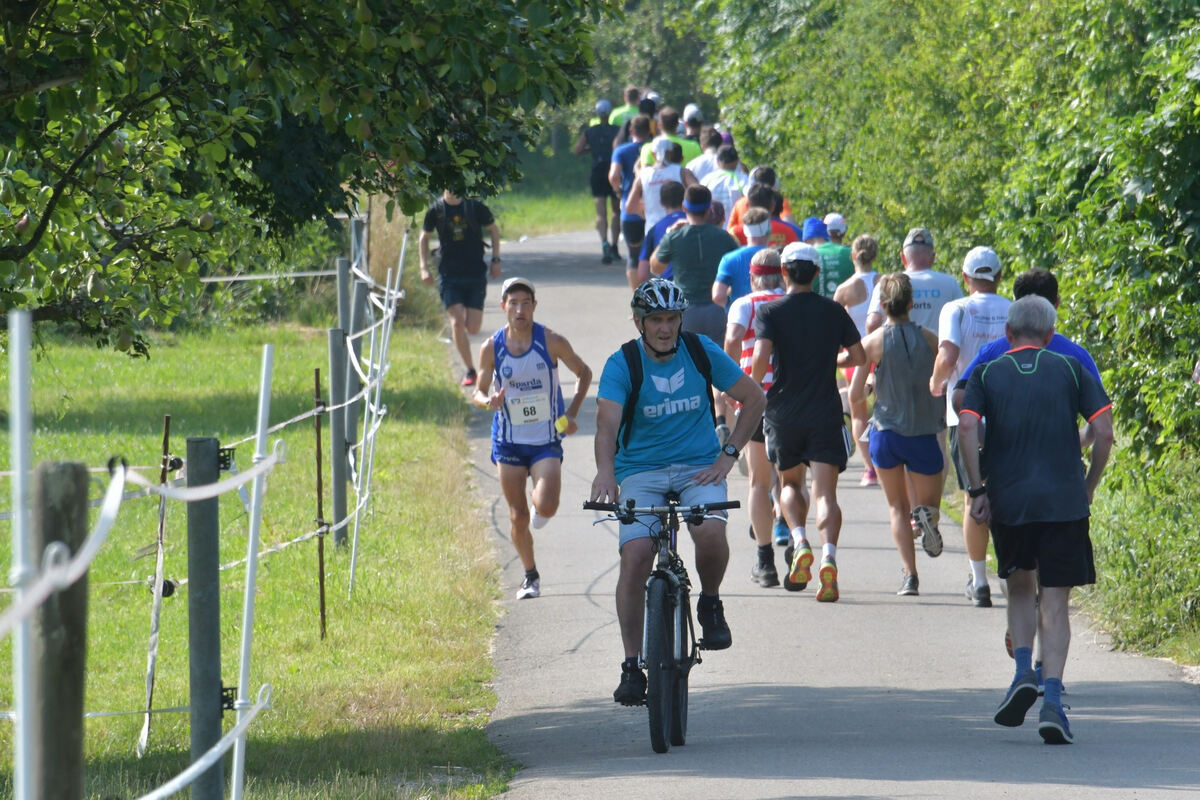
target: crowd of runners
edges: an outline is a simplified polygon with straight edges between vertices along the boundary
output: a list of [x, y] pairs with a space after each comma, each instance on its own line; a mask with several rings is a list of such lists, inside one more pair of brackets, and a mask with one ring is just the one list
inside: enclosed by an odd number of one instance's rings
[[[575, 153], [592, 155], [591, 186], [602, 262], [625, 264], [636, 337], [610, 356], [599, 375], [592, 500], [657, 504], [674, 491], [688, 504], [725, 500], [727, 473], [738, 464], [750, 478], [746, 507], [757, 557], [749, 578], [761, 587], [800, 592], [814, 584], [818, 602], [838, 601], [839, 477], [856, 452], [864, 465], [861, 484], [883, 490], [900, 567], [899, 597], [920, 594], [916, 541], [929, 558], [941, 555], [940, 506], [950, 461], [962, 496], [967, 600], [979, 608], [993, 605], [986, 560], [989, 534], [1008, 597], [1008, 633], [1016, 674], [994, 718], [1000, 725], [1019, 725], [1040, 693], [1045, 695], [1038, 730], [1047, 743], [1073, 741], [1060, 696], [1070, 632], [1066, 610], [1070, 587], [1094, 582], [1087, 509], [1112, 447], [1112, 413], [1095, 364], [1084, 349], [1054, 332], [1057, 285], [1051, 273], [1035, 269], [1015, 276], [1012, 301], [999, 291], [1005, 271], [994, 249], [974, 246], [961, 263], [961, 279], [936, 269], [935, 235], [918, 224], [894, 245], [864, 233], [849, 239], [850, 223], [838, 210], [822, 209], [797, 221], [770, 164], [746, 169], [729, 134], [707, 124], [695, 104], [681, 112], [632, 87], [620, 109], [602, 99], [575, 144]], [[486, 285], [482, 230], [492, 231], [492, 280], [499, 278], [499, 240], [487, 206], [447, 194], [426, 214], [420, 248], [422, 277], [431, 283], [427, 239], [436, 230], [442, 247], [438, 283], [475, 405], [495, 411], [492, 455], [510, 511], [512, 540], [527, 572], [517, 598], [535, 598], [541, 593], [531, 534], [557, 511], [562, 436], [572, 433], [593, 373], [561, 336], [533, 321], [536, 293], [530, 280], [509, 277], [500, 291], [507, 324], [482, 345], [477, 374], [465, 337], [478, 331]], [[647, 682], [639, 664], [643, 586], [653, 558], [645, 528], [621, 525], [617, 611], [625, 657], [615, 701], [641, 704]], [[733, 644], [719, 592], [729, 557], [724, 518], [691, 527], [700, 587], [696, 615], [708, 650]], [[874, 267], [881, 247], [897, 247], [904, 271], [879, 276]], [[560, 362], [577, 376], [573, 398], [566, 403], [557, 377]]]

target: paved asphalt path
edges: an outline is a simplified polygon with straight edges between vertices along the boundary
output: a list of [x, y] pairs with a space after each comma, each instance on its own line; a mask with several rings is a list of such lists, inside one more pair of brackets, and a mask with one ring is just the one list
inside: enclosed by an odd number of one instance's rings
[[[617, 572], [616, 528], [581, 510], [593, 476], [594, 384], [579, 420], [580, 432], [566, 441], [561, 511], [535, 538], [543, 596], [520, 602], [513, 599], [523, 571], [508, 541], [507, 511], [488, 457], [488, 415], [478, 411], [470, 429], [476, 483], [503, 571], [504, 610], [495, 641], [497, 707], [487, 733], [521, 767], [506, 798], [786, 798], [1200, 797], [1200, 690], [1172, 663], [1115, 652], [1077, 615], [1065, 683], [1076, 744], [1060, 747], [1044, 746], [1036, 732], [1036, 704], [1023, 728], [995, 726], [990, 716], [1011, 679], [1012, 663], [1003, 650], [1004, 603], [993, 576], [996, 608], [976, 610], [963, 595], [968, 570], [959, 527], [948, 521], [942, 526], [947, 550], [935, 560], [918, 550], [921, 596], [897, 598], [901, 569], [886, 526], [886, 506], [879, 488], [858, 488], [862, 465], [854, 458], [838, 485], [844, 520], [839, 556], [841, 601], [817, 604], [811, 589], [800, 593], [760, 588], [748, 579], [754, 556], [745, 509], [732, 512], [728, 535], [733, 553], [721, 592], [733, 637], [732, 649], [707, 654], [692, 672], [688, 743], [659, 756], [650, 749], [646, 709], [620, 707], [611, 700], [622, 656], [613, 596]], [[537, 320], [565, 335], [598, 377], [607, 357], [634, 333], [622, 267], [601, 264], [595, 234], [549, 236], [504, 246], [505, 274], [529, 277], [537, 285]], [[489, 287], [484, 334], [503, 325], [496, 284]], [[745, 501], [746, 480], [735, 469], [730, 478], [730, 498]], [[685, 536], [680, 549], [692, 570], [692, 549]]]

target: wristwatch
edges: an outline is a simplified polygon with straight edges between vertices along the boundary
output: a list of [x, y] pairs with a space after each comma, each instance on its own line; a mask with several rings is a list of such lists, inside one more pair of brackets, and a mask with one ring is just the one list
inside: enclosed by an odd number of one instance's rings
[[969, 498], [974, 499], [986, 494], [986, 485], [981, 484], [980, 486], [968, 489], [967, 491]]
[[736, 460], [739, 456], [739, 450], [731, 444], [726, 443], [721, 449], [722, 453], [731, 457]]

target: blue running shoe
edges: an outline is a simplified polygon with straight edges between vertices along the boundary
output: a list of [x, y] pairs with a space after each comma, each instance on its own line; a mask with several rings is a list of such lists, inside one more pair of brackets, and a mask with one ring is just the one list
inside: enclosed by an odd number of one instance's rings
[[1008, 727], [1018, 727], [1023, 724], [1026, 713], [1036, 700], [1038, 695], [1037, 686], [1037, 678], [1032, 669], [1023, 675], [1014, 679], [1004, 699], [994, 714], [994, 720], [997, 724]]
[[776, 517], [773, 528], [773, 538], [775, 546], [787, 546], [790, 542], [790, 533], [785, 520], [781, 517]]
[[1042, 705], [1039, 715], [1038, 733], [1046, 744], [1070, 744], [1075, 741], [1062, 706], [1046, 702]]

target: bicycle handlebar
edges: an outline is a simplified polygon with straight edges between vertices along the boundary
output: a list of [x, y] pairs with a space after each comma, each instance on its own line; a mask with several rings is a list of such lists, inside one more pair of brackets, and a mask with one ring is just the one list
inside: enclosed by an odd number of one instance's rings
[[740, 501], [727, 501], [689, 506], [675, 505], [636, 507], [614, 503], [603, 503], [591, 501], [585, 501], [582, 509], [601, 511], [617, 514], [660, 514], [674, 512], [678, 515], [684, 517], [706, 514], [713, 511], [740, 508]]

